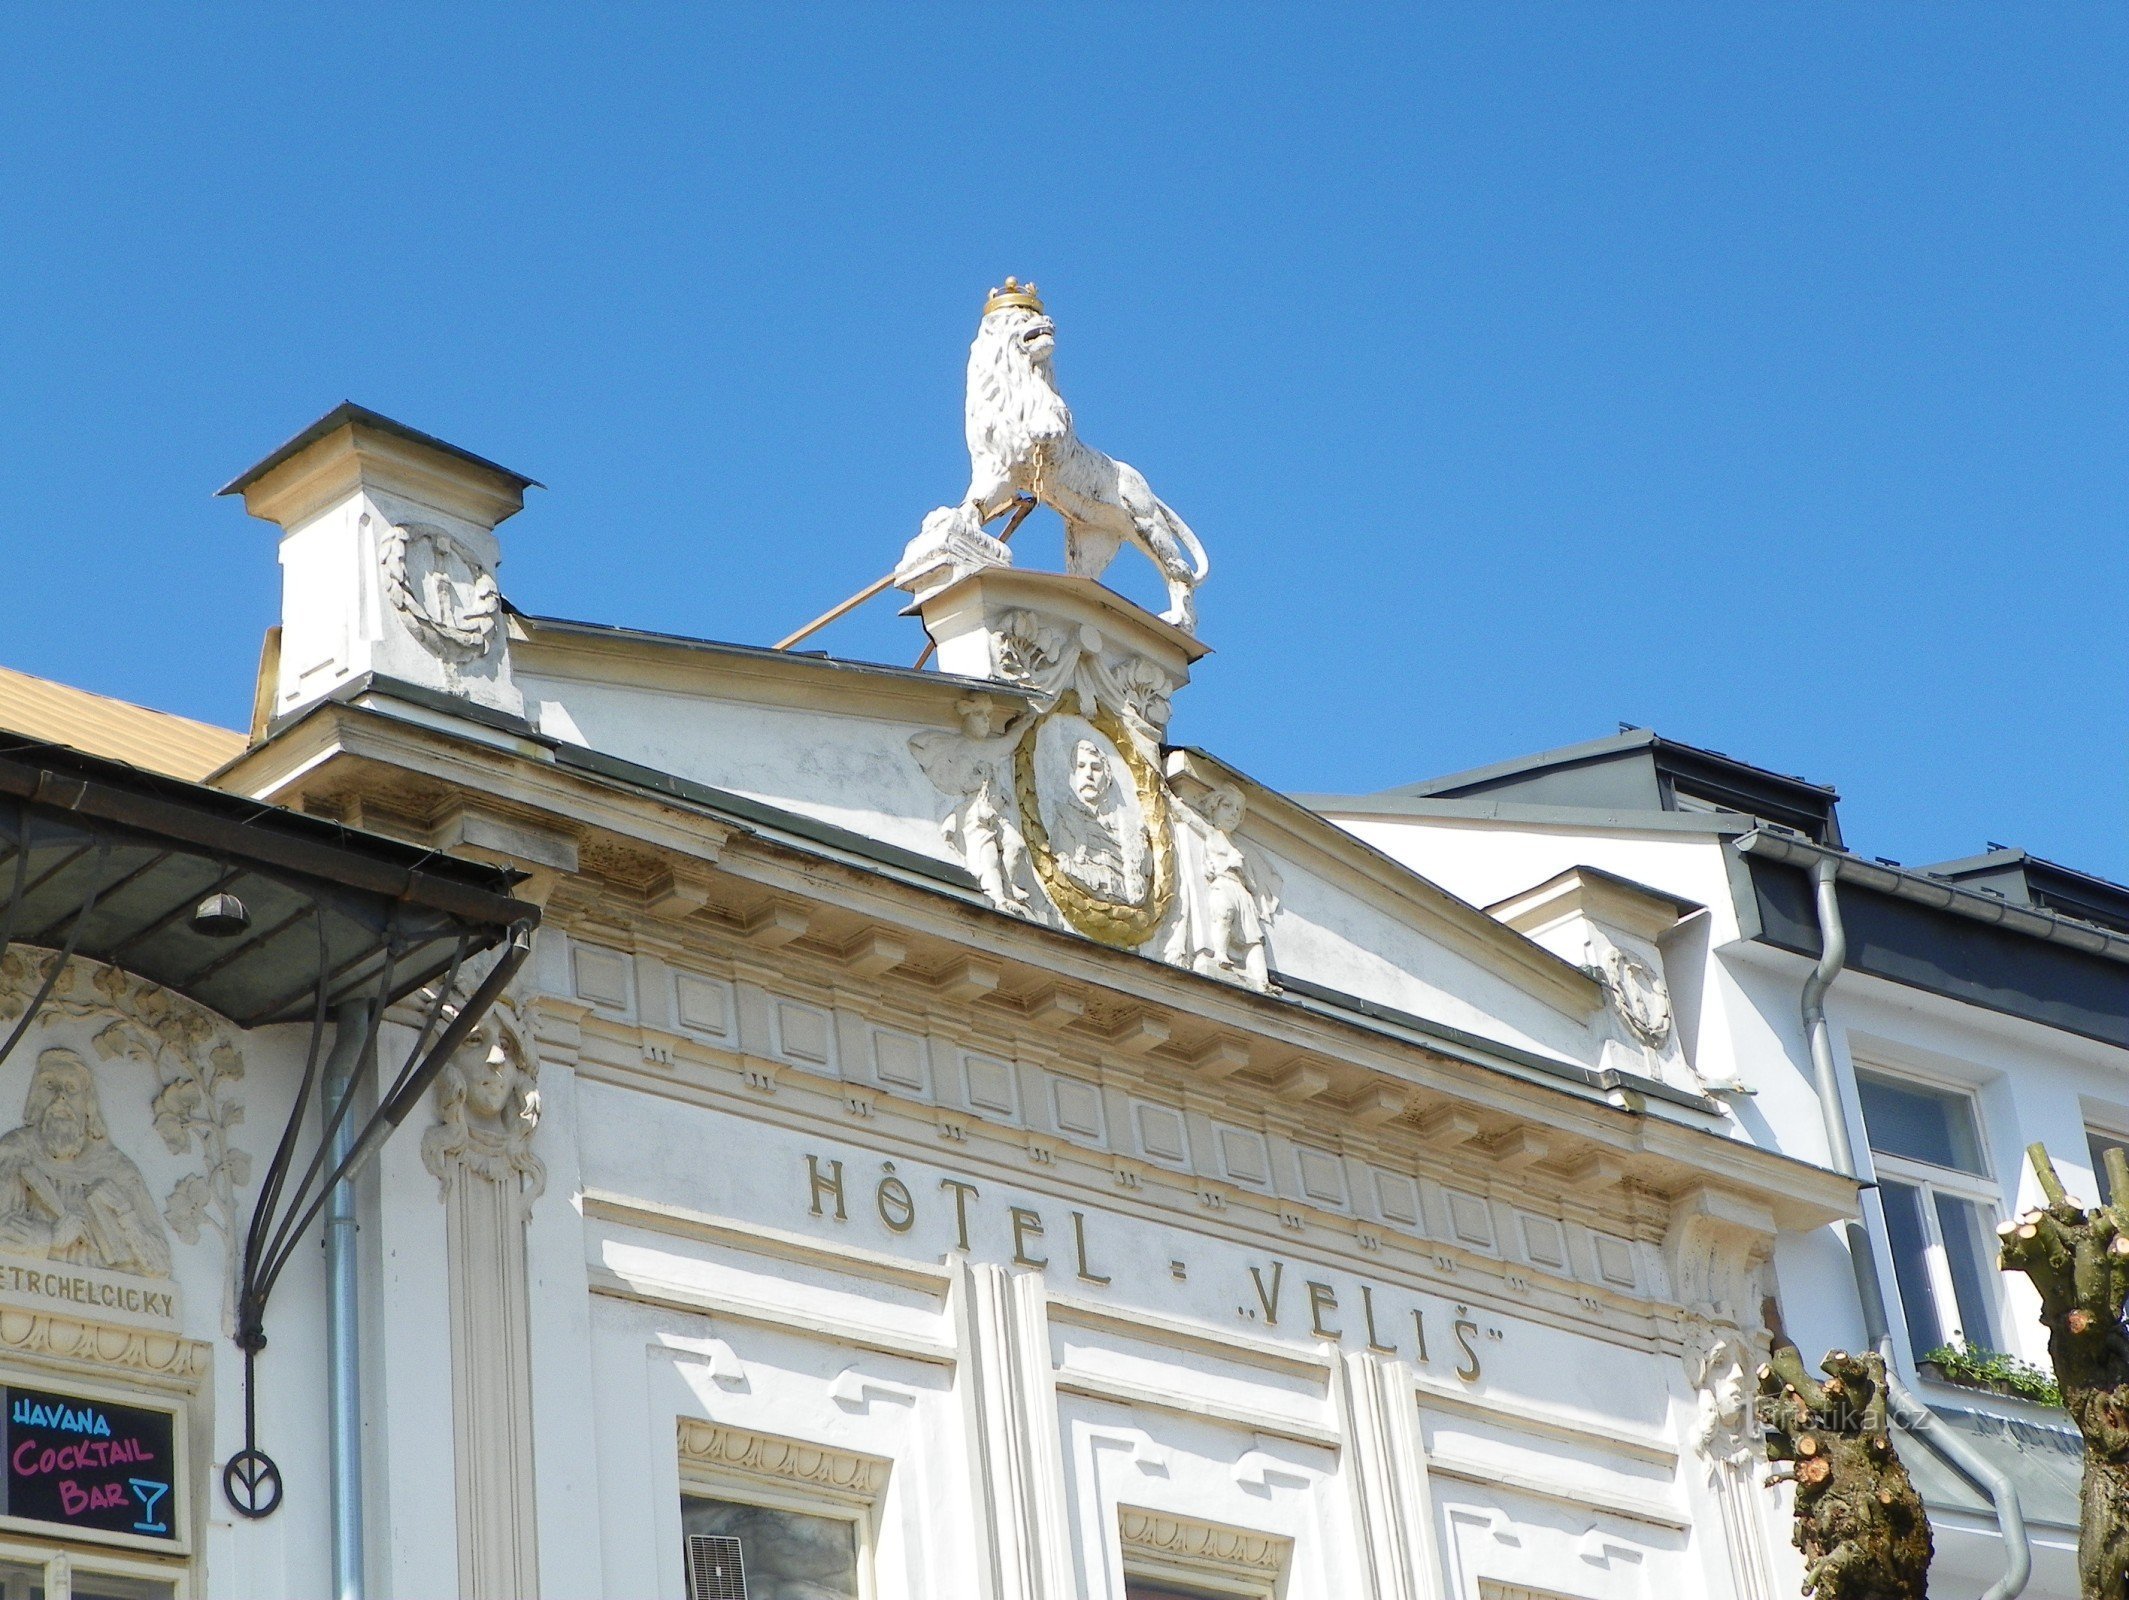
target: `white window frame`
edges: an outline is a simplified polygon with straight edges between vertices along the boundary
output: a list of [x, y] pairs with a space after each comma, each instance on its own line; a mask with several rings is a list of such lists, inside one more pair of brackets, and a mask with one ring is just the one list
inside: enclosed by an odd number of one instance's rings
[[[1948, 1343], [1956, 1338], [1975, 1348], [2002, 1350], [2006, 1331], [2005, 1304], [1998, 1273], [1984, 1251], [2004, 1216], [2004, 1197], [1993, 1173], [1979, 1095], [1970, 1087], [1894, 1069], [1873, 1061], [1855, 1063], [1859, 1113], [1862, 1107], [1861, 1084], [1866, 1077], [1963, 1102], [1969, 1114], [1982, 1173], [1975, 1174], [1881, 1151], [1870, 1136], [1867, 1113], [1861, 1116], [1875, 1176], [1918, 1189], [1925, 1242], [1924, 1261], [1939, 1329]], [[1936, 1204], [1938, 1194], [1978, 1205], [1982, 1214], [1984, 1256], [1980, 1259], [1982, 1291], [1993, 1326], [1978, 1336], [1965, 1329]], [[1904, 1301], [1906, 1291], [1899, 1281], [1889, 1225], [1883, 1240], [1888, 1264], [1894, 1264], [1891, 1290]], [[1911, 1343], [1904, 1314], [1898, 1329], [1902, 1342]], [[1909, 1350], [1910, 1360], [1919, 1361], [1927, 1351]]]
[[844, 1522], [853, 1527], [859, 1600], [877, 1600], [874, 1571], [878, 1505], [890, 1470], [886, 1461], [833, 1447], [687, 1417], [676, 1418], [680, 1461], [679, 1488], [682, 1498], [704, 1498]]
[[162, 1562], [131, 1558], [103, 1549], [70, 1544], [62, 1546], [0, 1538], [0, 1562], [41, 1568], [45, 1600], [71, 1600], [75, 1575], [125, 1578], [169, 1584], [173, 1600], [193, 1600], [189, 1563]]
[[[2129, 1117], [2118, 1112], [2095, 1114], [2088, 1112], [2082, 1119], [2086, 1136], [2086, 1157], [2089, 1162], [2094, 1155], [2091, 1148], [2094, 1137], [2129, 1148]], [[2102, 1174], [2095, 1162], [2092, 1177], [2094, 1201], [2099, 1198]], [[2117, 1195], [2112, 1198], [2118, 1203], [2129, 1200], [2129, 1196]]]

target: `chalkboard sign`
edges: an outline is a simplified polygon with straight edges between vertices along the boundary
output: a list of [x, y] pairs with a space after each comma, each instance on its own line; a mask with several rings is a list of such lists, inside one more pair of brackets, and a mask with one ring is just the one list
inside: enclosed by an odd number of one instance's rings
[[174, 1415], [169, 1411], [111, 1403], [95, 1398], [9, 1385], [0, 1388], [0, 1435], [6, 1467], [0, 1478], [0, 1515], [43, 1523], [74, 1531], [179, 1542], [173, 1495], [177, 1470]]

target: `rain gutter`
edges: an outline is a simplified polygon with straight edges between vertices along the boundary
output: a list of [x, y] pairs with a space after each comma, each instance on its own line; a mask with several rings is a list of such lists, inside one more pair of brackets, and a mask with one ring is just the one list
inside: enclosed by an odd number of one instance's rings
[[[1920, 1397], [1909, 1390], [1899, 1374], [1866, 1206], [1846, 1225], [1848, 1249], [1868, 1341], [1883, 1357], [1889, 1399], [1899, 1425], [1991, 1501], [2006, 1550], [2006, 1571], [1980, 1600], [2011, 1600], [2023, 1591], [2031, 1575], [2031, 1550], [2017, 1490], [2003, 1470], [1980, 1453], [1957, 1430], [1943, 1424]], [[1861, 1180], [1824, 1005], [1825, 996], [1847, 961], [1847, 941], [1836, 888], [1853, 856], [1761, 831], [1738, 840], [1739, 849], [1809, 866], [1823, 953], [1803, 987], [1801, 1006], [1832, 1165], [1845, 1176]], [[1877, 877], [1912, 878], [1916, 875], [1879, 868], [1865, 881], [1869, 887], [1891, 892]], [[2005, 911], [2013, 908], [1936, 883], [1946, 895], [1979, 900]], [[1928, 902], [1956, 910], [1962, 908], [1937, 898]], [[1785, 853], [1792, 843], [1809, 855]]]

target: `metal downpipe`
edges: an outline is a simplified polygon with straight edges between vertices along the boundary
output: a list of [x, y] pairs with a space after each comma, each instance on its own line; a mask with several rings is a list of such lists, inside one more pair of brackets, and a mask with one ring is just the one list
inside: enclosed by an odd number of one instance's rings
[[[359, 1291], [355, 1181], [344, 1177], [330, 1192], [322, 1223], [327, 1273], [327, 1344], [332, 1600], [364, 1600], [361, 1417], [359, 1370]], [[354, 1089], [366, 1063], [359, 1058], [369, 1034], [370, 1001], [356, 1001], [337, 1008], [335, 1040], [323, 1074], [320, 1114], [327, 1116]], [[347, 1115], [334, 1130], [326, 1162], [335, 1169], [354, 1147], [358, 1119]]]
[[[1991, 1500], [2006, 1549], [2006, 1571], [1980, 1600], [2012, 1600], [2024, 1590], [2031, 1573], [2031, 1550], [2018, 1493], [2007, 1475], [1938, 1419], [1926, 1403], [1906, 1386], [1898, 1371], [1883, 1286], [1870, 1233], [1861, 1219], [1846, 1223], [1847, 1242], [1867, 1339], [1884, 1360], [1889, 1398], [1900, 1426]], [[1804, 984], [1801, 1008], [1833, 1166], [1846, 1177], [1860, 1178], [1824, 1007], [1825, 995], [1847, 961], [1847, 941], [1837, 895], [1838, 858], [1823, 854], [1810, 868], [1823, 954]]]

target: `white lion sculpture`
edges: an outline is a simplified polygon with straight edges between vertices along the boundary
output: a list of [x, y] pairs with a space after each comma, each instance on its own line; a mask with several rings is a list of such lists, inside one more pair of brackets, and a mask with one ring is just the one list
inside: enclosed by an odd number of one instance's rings
[[988, 299], [968, 360], [965, 420], [973, 477], [959, 514], [979, 527], [1027, 497], [1052, 507], [1065, 520], [1067, 571], [1098, 578], [1127, 539], [1137, 544], [1155, 564], [1168, 588], [1169, 607], [1165, 619], [1188, 630], [1195, 627], [1194, 591], [1210, 572], [1205, 552], [1189, 526], [1155, 495], [1141, 472], [1086, 445], [1076, 436], [1072, 415], [1056, 388], [1052, 367], [1056, 331], [1032, 283], [1020, 285], [1010, 276]]

